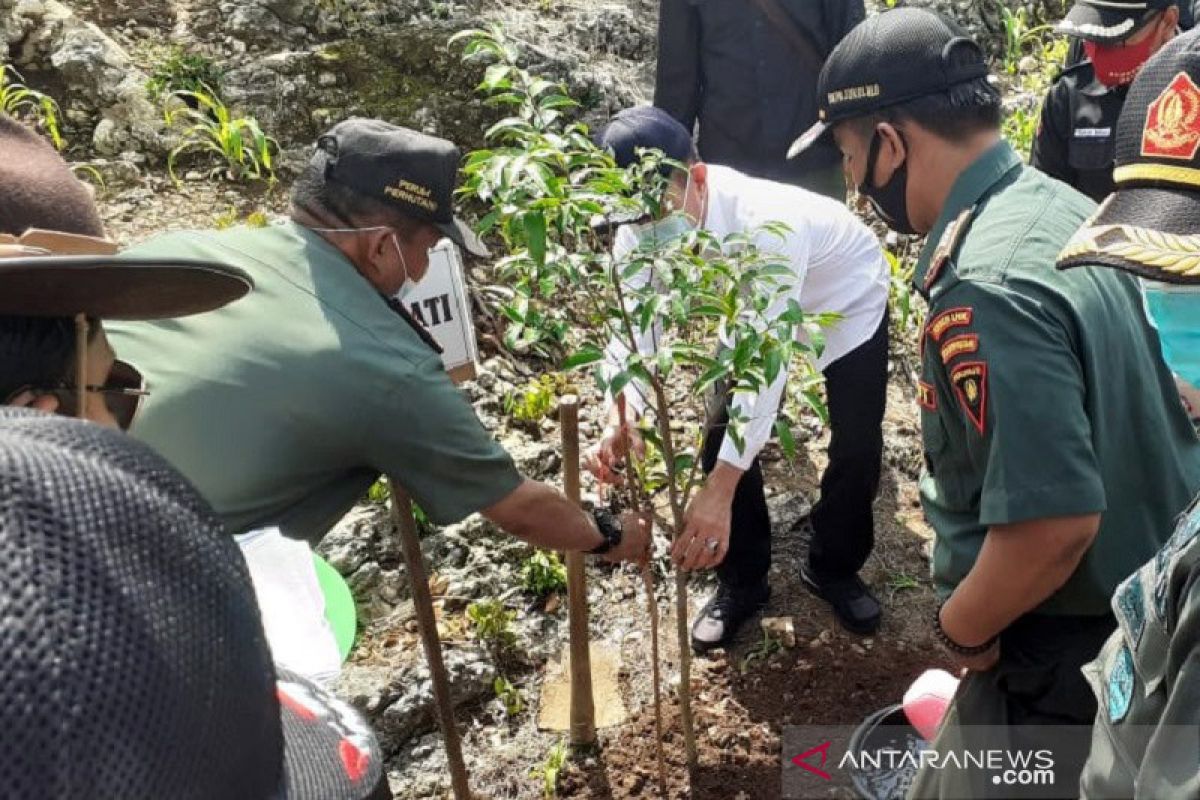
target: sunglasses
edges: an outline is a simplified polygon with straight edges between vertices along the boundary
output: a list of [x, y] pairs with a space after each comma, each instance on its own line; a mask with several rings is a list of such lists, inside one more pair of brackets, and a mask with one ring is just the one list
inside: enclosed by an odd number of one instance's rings
[[[122, 430], [129, 429], [144, 399], [149, 393], [145, 388], [144, 378], [138, 370], [126, 362], [116, 360], [104, 386], [86, 385], [83, 392], [103, 395], [106, 406]], [[23, 387], [14, 393], [13, 397], [27, 391], [54, 396], [58, 402], [57, 414], [75, 417], [82, 416], [79, 407], [80, 392], [77, 386], [64, 382], [48, 387]]]

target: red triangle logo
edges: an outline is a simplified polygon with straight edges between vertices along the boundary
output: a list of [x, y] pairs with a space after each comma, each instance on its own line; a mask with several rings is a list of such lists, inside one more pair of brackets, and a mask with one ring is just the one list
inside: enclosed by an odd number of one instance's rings
[[809, 763], [807, 759], [816, 754], [820, 753], [820, 767], [824, 767], [828, 759], [828, 752], [832, 742], [827, 741], [794, 757], [791, 760], [793, 764], [826, 780], [832, 780], [831, 774]]

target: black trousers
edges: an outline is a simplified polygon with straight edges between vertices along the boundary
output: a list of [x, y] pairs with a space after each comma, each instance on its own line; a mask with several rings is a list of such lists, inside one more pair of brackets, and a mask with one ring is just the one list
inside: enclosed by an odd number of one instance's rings
[[[814, 534], [809, 553], [809, 565], [816, 576], [824, 580], [853, 576], [863, 566], [873, 547], [874, 535], [872, 506], [879, 487], [883, 446], [882, 425], [886, 402], [889, 325], [887, 313], [870, 339], [824, 369], [831, 435], [827, 467], [822, 477], [820, 496], [811, 513]], [[757, 457], [740, 481], [733, 500], [729, 551], [717, 571], [721, 582], [737, 586], [753, 586], [765, 579], [771, 563], [771, 532], [761, 466]], [[703, 455], [703, 468], [709, 473], [716, 464], [728, 415], [726, 404], [707, 433]]]

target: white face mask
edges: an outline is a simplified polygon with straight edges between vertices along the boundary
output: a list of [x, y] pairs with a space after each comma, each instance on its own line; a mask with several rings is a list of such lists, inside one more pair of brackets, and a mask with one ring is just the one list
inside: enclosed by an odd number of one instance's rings
[[[411, 278], [407, 266], [406, 260], [398, 241], [398, 235], [392, 230], [392, 240], [400, 259], [405, 278], [400, 287], [391, 297], [402, 304], [421, 281]], [[336, 233], [353, 233], [380, 230], [391, 230], [386, 226], [373, 226], [360, 228], [312, 228], [313, 232]]]
[[688, 216], [686, 212], [691, 186], [690, 172], [685, 187], [684, 198], [680, 209], [672, 211], [662, 219], [643, 223], [632, 223], [621, 226], [615, 233], [613, 247], [613, 257], [619, 260], [643, 243], [656, 243], [669, 241], [697, 228], [697, 224]]

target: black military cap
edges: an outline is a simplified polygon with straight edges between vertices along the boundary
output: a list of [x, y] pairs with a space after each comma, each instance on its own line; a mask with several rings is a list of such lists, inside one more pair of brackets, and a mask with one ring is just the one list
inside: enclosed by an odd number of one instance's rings
[[1172, 40], [1147, 62], [1129, 89], [1117, 126], [1114, 180], [1116, 188], [1058, 257], [1059, 269], [1099, 263], [1155, 280], [1177, 283], [1200, 284], [1200, 30], [1194, 30]]
[[[983, 50], [957, 24], [934, 12], [913, 8], [900, 8], [881, 13], [857, 25], [835, 48], [826, 61], [819, 77], [817, 91], [819, 121], [794, 142], [788, 153], [788, 158], [794, 158], [822, 137], [833, 125], [923, 96], [943, 92], [959, 84], [988, 76], [988, 69]], [[960, 47], [970, 49], [972, 56], [953, 66], [949, 55]]]
[[1061, 33], [1101, 44], [1120, 42], [1128, 38], [1142, 28], [1159, 12], [1177, 4], [1177, 0], [1076, 0], [1067, 15], [1055, 29]]
[[312, 163], [322, 169], [325, 178], [380, 201], [391, 204], [408, 216], [432, 223], [457, 244], [476, 256], [486, 256], [488, 251], [466, 223], [453, 216], [452, 194], [456, 183], [460, 152], [451, 142], [374, 119], [352, 118], [339, 123], [318, 139]]

